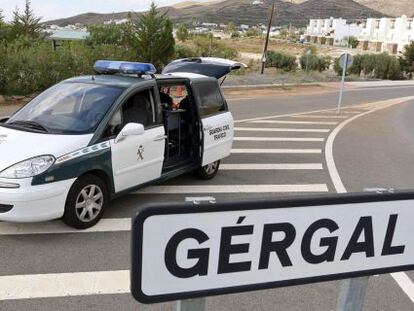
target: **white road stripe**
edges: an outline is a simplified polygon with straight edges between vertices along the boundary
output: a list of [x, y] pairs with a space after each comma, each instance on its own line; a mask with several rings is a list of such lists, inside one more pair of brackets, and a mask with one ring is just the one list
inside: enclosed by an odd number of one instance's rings
[[402, 272], [398, 273], [392, 273], [391, 275], [393, 278], [401, 288], [406, 294], [413, 303], [414, 303], [414, 284], [411, 280], [406, 273]]
[[280, 184], [274, 185], [268, 184], [270, 185], [212, 185], [190, 186], [152, 186], [133, 193], [134, 194], [191, 194], [229, 193], [285, 193], [308, 192], [328, 192], [327, 184]]
[[107, 271], [91, 272], [69, 273], [46, 274], [26, 275], [0, 276], [0, 300], [11, 300], [23, 299], [46, 298], [57, 297], [80, 296], [110, 294], [123, 294], [130, 293], [130, 274], [129, 270], [122, 270], [118, 271]]
[[318, 142], [322, 142], [326, 139], [324, 138], [308, 138], [288, 137], [234, 137], [234, 141], [253, 141], [264, 142], [262, 141], [271, 142]]
[[338, 124], [338, 122], [320, 121], [288, 121], [270, 120], [261, 120], [257, 121], [252, 121], [248, 123], [261, 124], [292, 124], [297, 125], [301, 124], [302, 125], [334, 125]]
[[318, 119], [325, 119], [323, 118], [330, 119], [344, 119], [348, 118], [348, 116], [338, 115], [293, 115], [295, 116], [291, 116], [291, 118], [308, 118], [313, 119], [311, 118]]
[[233, 154], [321, 154], [323, 150], [319, 149], [234, 149], [230, 152]]
[[295, 163], [288, 163], [284, 164], [222, 164], [220, 167], [221, 170], [322, 170], [324, 165], [316, 163], [314, 164]]
[[[335, 138], [344, 127], [353, 121], [361, 117], [372, 113], [392, 106], [398, 104], [412, 100], [414, 100], [414, 96], [408, 96], [410, 97], [405, 97], [378, 102], [370, 104], [364, 105], [364, 108], [373, 108], [365, 112], [359, 114], [343, 122], [336, 128], [332, 132], [328, 138], [325, 149], [325, 154], [328, 170], [332, 181], [334, 186], [337, 193], [347, 193], [347, 190], [344, 185], [342, 181], [336, 166], [333, 155], [333, 146]], [[395, 273], [391, 275], [400, 287], [414, 304], [414, 285], [405, 272], [401, 272], [399, 273]], [[362, 106], [358, 107], [362, 109]]]
[[234, 130], [237, 131], [247, 131], [266, 132], [299, 132], [318, 133], [326, 133], [330, 132], [330, 129], [306, 129], [286, 128], [261, 128], [239, 127], [235, 127]]
[[20, 224], [8, 223], [4, 222], [0, 222], [0, 235], [15, 235], [38, 234], [47, 234], [80, 233], [103, 232], [115, 232], [130, 231], [131, 223], [131, 218], [120, 218], [118, 219], [102, 219], [98, 224], [91, 228], [84, 230], [77, 230], [65, 225], [60, 221], [56, 221], [40, 223]]

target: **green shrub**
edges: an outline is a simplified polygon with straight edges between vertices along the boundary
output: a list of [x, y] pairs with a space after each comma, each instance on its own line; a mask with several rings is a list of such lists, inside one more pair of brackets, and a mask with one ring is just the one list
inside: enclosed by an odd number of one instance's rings
[[183, 58], [195, 57], [199, 56], [194, 48], [187, 46], [180, 45], [176, 45], [175, 48], [176, 59]]
[[313, 54], [307, 55], [309, 54], [303, 54], [300, 59], [300, 65], [302, 69], [302, 70], [315, 71], [324, 72], [322, 71], [328, 70], [331, 64], [332, 60], [332, 58], [328, 56], [318, 56]]
[[267, 54], [266, 66], [268, 67], [272, 67], [283, 70], [284, 71], [293, 71], [297, 69], [296, 57], [292, 55], [284, 53], [269, 51]]
[[90, 46], [82, 42], [68, 42], [64, 44], [55, 51], [49, 42], [39, 41], [28, 47], [23, 40], [17, 40], [7, 44], [4, 42], [0, 43], [0, 54], [4, 56], [0, 58], [0, 94], [13, 95], [26, 95], [40, 92], [54, 84], [70, 77], [93, 73], [93, 65], [96, 60], [101, 59], [122, 60], [131, 61], [135, 60], [135, 51], [130, 50], [114, 45], [102, 45]]
[[[347, 71], [347, 73], [356, 75], [361, 76], [378, 79], [386, 79], [397, 80], [403, 77], [401, 68], [399, 60], [395, 57], [386, 53], [379, 54], [370, 54], [358, 55], [354, 56], [354, 60], [353, 64]], [[334, 68], [338, 75], [342, 75], [343, 70], [339, 65], [339, 59], [340, 58], [336, 59]]]
[[238, 53], [237, 50], [228, 47], [210, 34], [209, 36], [196, 36], [193, 41], [197, 55], [201, 57], [217, 57], [229, 59], [233, 59], [237, 57]]

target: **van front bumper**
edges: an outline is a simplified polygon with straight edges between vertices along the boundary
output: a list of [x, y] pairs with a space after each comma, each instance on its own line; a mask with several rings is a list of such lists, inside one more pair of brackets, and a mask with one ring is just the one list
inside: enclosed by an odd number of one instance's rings
[[[51, 220], [61, 218], [64, 213], [64, 208], [68, 193], [75, 180], [74, 179], [56, 182], [42, 185], [32, 186], [31, 184], [32, 178], [27, 179], [14, 180], [10, 179], [0, 179], [0, 221], [15, 222], [38, 222]], [[13, 184], [18, 184], [19, 187], [12, 187]]]

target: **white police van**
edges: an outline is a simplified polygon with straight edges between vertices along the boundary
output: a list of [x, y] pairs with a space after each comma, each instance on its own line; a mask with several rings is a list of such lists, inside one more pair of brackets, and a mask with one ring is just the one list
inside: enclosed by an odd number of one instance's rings
[[106, 207], [111, 199], [154, 182], [168, 179], [194, 170], [200, 178], [209, 179], [215, 176], [219, 168], [220, 160], [230, 155], [233, 141], [233, 117], [221, 92], [218, 80], [233, 70], [242, 67], [241, 63], [215, 58], [194, 58], [174, 61], [165, 68], [162, 75], [155, 75], [156, 69], [152, 64], [105, 61], [97, 61], [94, 67], [97, 75], [72, 78], [55, 85], [38, 96], [10, 117], [0, 120], [0, 221], [21, 222], [35, 222], [62, 218], [66, 224], [79, 229], [89, 228], [100, 220]]

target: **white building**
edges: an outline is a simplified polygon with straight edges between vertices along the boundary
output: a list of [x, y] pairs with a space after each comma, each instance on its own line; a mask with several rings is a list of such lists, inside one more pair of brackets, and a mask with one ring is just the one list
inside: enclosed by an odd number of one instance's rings
[[366, 20], [362, 27], [362, 31], [359, 40], [369, 46], [369, 45], [373, 46], [378, 51], [387, 51], [391, 53], [395, 53], [404, 51], [404, 47], [414, 40], [414, 19], [404, 15], [398, 18], [386, 18], [376, 19], [370, 18]]
[[322, 37], [333, 38], [333, 42], [335, 45], [339, 45], [343, 44], [344, 40], [350, 37], [359, 37], [362, 31], [361, 25], [353, 24], [348, 24], [347, 20], [340, 18], [338, 19], [332, 18], [328, 19], [311, 19], [308, 27], [307, 28], [307, 35], [309, 36]]
[[359, 47], [364, 50], [370, 50], [378, 52], [387, 52], [395, 54], [403, 51], [406, 45], [410, 44], [414, 39], [414, 19], [404, 15], [398, 18], [379, 18], [381, 19], [370, 18], [358, 24], [348, 24], [345, 19], [312, 19], [309, 23], [306, 34], [309, 41], [316, 43], [323, 43], [339, 45], [343, 43], [344, 39], [352, 36], [358, 38], [360, 43]]

